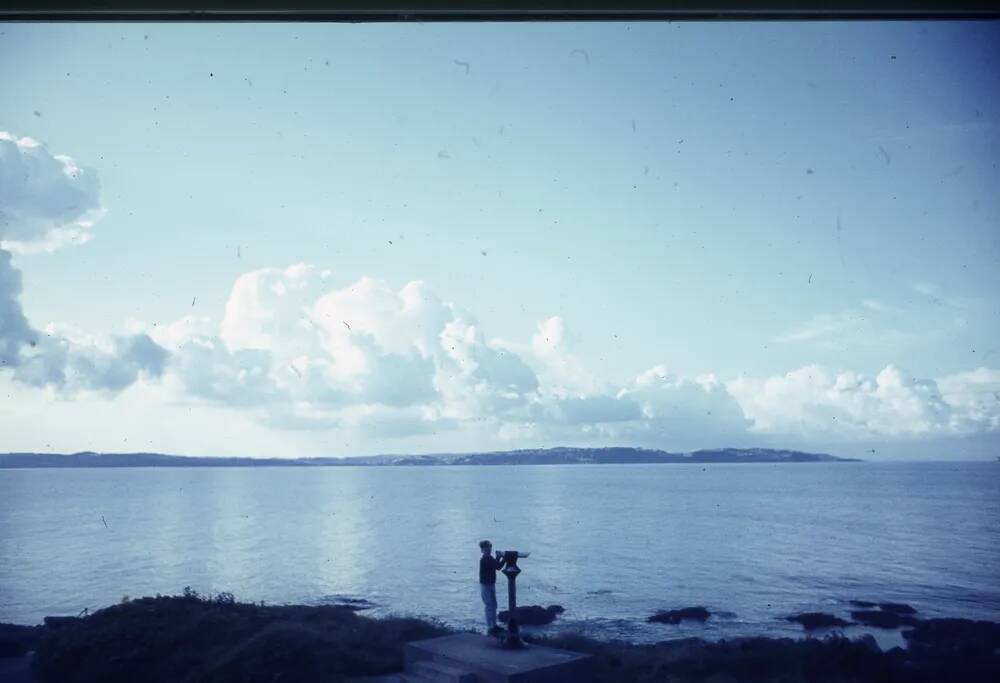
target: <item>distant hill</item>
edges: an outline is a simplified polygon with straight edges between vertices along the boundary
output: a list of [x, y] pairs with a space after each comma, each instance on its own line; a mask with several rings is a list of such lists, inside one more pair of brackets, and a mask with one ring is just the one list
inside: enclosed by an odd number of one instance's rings
[[369, 466], [497, 465], [646, 464], [715, 463], [797, 463], [858, 461], [854, 459], [789, 450], [728, 448], [703, 450], [686, 453], [674, 453], [658, 450], [623, 447], [597, 448], [578, 448], [561, 447], [546, 449], [531, 449], [478, 453], [410, 455], [382, 455], [347, 458], [322, 457], [293, 459], [234, 457], [198, 457], [145, 453], [119, 453], [105, 454], [90, 452], [66, 454], [16, 453], [0, 454], [0, 468], [163, 467], [252, 467]]

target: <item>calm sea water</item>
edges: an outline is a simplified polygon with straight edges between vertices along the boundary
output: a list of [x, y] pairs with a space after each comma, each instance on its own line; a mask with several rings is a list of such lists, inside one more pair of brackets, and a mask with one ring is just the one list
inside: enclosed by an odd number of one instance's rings
[[[816, 609], [845, 615], [849, 598], [909, 602], [925, 615], [1000, 619], [1000, 463], [792, 464], [376, 468], [136, 469], [0, 470], [0, 622], [37, 623], [44, 616], [98, 609], [128, 596], [179, 593], [187, 584], [201, 592], [231, 591], [241, 600], [318, 604], [348, 597], [371, 599], [376, 612], [434, 617], [457, 627], [482, 627], [477, 581], [478, 540], [490, 537], [496, 547], [531, 551], [518, 582], [520, 603], [566, 606], [557, 627], [646, 641], [693, 635], [713, 638], [752, 634], [797, 635], [801, 629], [782, 620], [785, 614]], [[721, 614], [702, 625], [663, 626], [643, 621], [655, 610], [702, 604]]]

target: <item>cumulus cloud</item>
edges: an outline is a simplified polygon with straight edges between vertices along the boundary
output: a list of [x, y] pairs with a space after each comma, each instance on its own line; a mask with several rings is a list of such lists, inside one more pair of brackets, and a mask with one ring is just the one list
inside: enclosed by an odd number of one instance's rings
[[618, 397], [606, 395], [555, 398], [540, 403], [541, 410], [535, 413], [541, 417], [568, 424], [587, 424], [624, 422], [641, 419], [643, 414], [638, 403], [628, 396]]
[[958, 433], [991, 432], [1000, 431], [1000, 371], [981, 367], [971, 371], [953, 374], [939, 379], [937, 385], [945, 402], [952, 408], [951, 428]]
[[50, 251], [65, 245], [82, 243], [91, 238], [89, 230], [101, 214], [98, 177], [93, 170], [79, 166], [71, 157], [51, 154], [45, 145], [29, 137], [19, 137], [0, 130], [0, 248], [16, 252]]
[[584, 362], [574, 351], [572, 338], [568, 333], [565, 321], [560, 316], [554, 316], [539, 322], [531, 341], [528, 357], [534, 359], [540, 375], [550, 392], [558, 396], [569, 396], [582, 393], [594, 394], [605, 388], [587, 369]]
[[55, 326], [49, 326], [37, 336], [39, 340], [22, 353], [14, 373], [14, 380], [36, 387], [50, 386], [68, 393], [80, 391], [120, 391], [135, 382], [140, 376], [157, 377], [163, 373], [168, 353], [145, 334], [117, 335], [104, 339], [93, 339], [79, 333]]
[[623, 385], [596, 381], [572, 349], [566, 323], [557, 316], [540, 321], [529, 341], [516, 343], [488, 339], [474, 317], [440, 298], [419, 280], [395, 289], [383, 280], [366, 277], [345, 284], [329, 272], [304, 263], [282, 268], [265, 268], [246, 273], [235, 279], [219, 325], [191, 315], [151, 332], [155, 341], [171, 351], [165, 382], [179, 400], [195, 400], [247, 409], [268, 426], [294, 430], [346, 429], [373, 437], [390, 438], [465, 428], [488, 428], [511, 440], [641, 439], [644, 443], [695, 443], [697, 430], [713, 435], [735, 433], [748, 425], [737, 404], [714, 375], [688, 379], [665, 376], [659, 367]]
[[22, 346], [33, 342], [37, 337], [24, 314], [19, 300], [22, 288], [20, 272], [12, 266], [10, 252], [0, 249], [0, 367], [12, 367], [18, 364], [20, 350]]
[[873, 379], [854, 372], [834, 373], [820, 366], [811, 365], [777, 376], [761, 379], [741, 377], [727, 383], [726, 387], [739, 403], [756, 432], [774, 434], [795, 434], [833, 439], [876, 439], [933, 436], [963, 436], [982, 431], [995, 431], [1000, 423], [1000, 398], [992, 402], [984, 399], [985, 392], [1000, 388], [996, 372], [984, 369], [948, 377], [938, 381], [914, 376], [893, 365], [886, 366]]
[[12, 251], [23, 253], [45, 251], [89, 240], [89, 229], [100, 215], [99, 186], [95, 172], [81, 167], [69, 156], [51, 154], [40, 142], [0, 131], [0, 367], [13, 368], [15, 380], [34, 387], [52, 387], [67, 393], [82, 391], [120, 391], [142, 376], [158, 377], [165, 367], [167, 352], [145, 334], [119, 335], [106, 338], [91, 338], [75, 330], [51, 324], [41, 331], [33, 328], [21, 306], [21, 275], [12, 262]]
[[172, 351], [168, 381], [184, 395], [224, 404], [254, 406], [262, 421], [292, 429], [322, 429], [340, 427], [389, 435], [404, 435], [448, 427], [458, 421], [480, 419], [484, 413], [498, 414], [524, 403], [538, 385], [532, 370], [509, 351], [489, 346], [472, 318], [430, 292], [421, 281], [412, 281], [396, 291], [384, 281], [365, 277], [352, 283], [338, 284], [329, 272], [303, 263], [284, 268], [264, 268], [237, 277], [217, 328], [205, 319], [186, 317], [152, 332], [156, 341]]
[[669, 440], [691, 447], [700, 447], [722, 443], [744, 442], [750, 424], [736, 400], [712, 373], [689, 378], [672, 373], [663, 365], [657, 365], [640, 374], [619, 391], [619, 398], [628, 398], [637, 403], [643, 418], [632, 426], [631, 433], [649, 439]]
[[726, 383], [711, 373], [686, 378], [659, 364], [622, 383], [596, 380], [573, 351], [566, 323], [557, 316], [540, 321], [529, 339], [522, 343], [488, 340], [477, 321], [415, 280], [398, 289], [370, 276], [351, 282], [339, 281], [330, 271], [303, 264], [251, 271], [236, 278], [220, 320], [190, 315], [149, 330], [137, 322], [127, 334], [96, 338], [64, 326], [50, 325], [37, 332], [28, 324], [17, 302], [20, 283], [7, 255], [7, 275], [4, 337], [22, 340], [6, 355], [14, 359], [14, 379], [22, 384], [55, 387], [63, 391], [119, 391], [144, 378], [160, 378], [173, 403], [201, 402], [247, 414], [263, 427], [294, 431], [344, 430], [378, 440], [455, 432], [498, 435], [512, 443], [629, 443], [676, 449], [752, 443], [756, 437], [795, 436], [832, 442], [959, 436], [1000, 431], [1000, 371], [983, 368], [934, 380], [916, 377], [891, 364], [872, 377], [811, 366], [767, 378], [740, 377]]
[[[934, 380], [915, 377], [890, 364], [874, 377], [810, 366], [769, 378], [740, 377], [725, 383], [712, 373], [685, 378], [658, 364], [624, 383], [597, 380], [573, 351], [566, 323], [559, 316], [542, 319], [527, 342], [489, 340], [473, 317], [440, 298], [419, 280], [395, 289], [383, 280], [366, 277], [345, 284], [328, 271], [302, 263], [283, 268], [265, 268], [240, 275], [234, 283], [220, 324], [189, 316], [151, 332], [155, 341], [171, 351], [166, 378], [182, 400], [194, 399], [251, 410], [264, 425], [293, 430], [347, 429], [382, 439], [485, 426], [511, 441], [591, 441], [639, 443], [670, 448], [694, 448], [727, 443], [747, 443], [762, 435], [789, 435], [836, 440], [903, 439], [919, 436], [962, 435], [997, 429], [1000, 381], [989, 369]], [[881, 314], [892, 310], [888, 305], [870, 300], [862, 307]]]

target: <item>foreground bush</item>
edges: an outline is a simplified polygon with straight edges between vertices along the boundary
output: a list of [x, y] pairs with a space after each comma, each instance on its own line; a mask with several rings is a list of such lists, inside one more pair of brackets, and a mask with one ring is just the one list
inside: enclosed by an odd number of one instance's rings
[[350, 606], [265, 606], [238, 602], [226, 593], [211, 600], [188, 591], [185, 596], [144, 598], [124, 602], [51, 630], [40, 639], [36, 662], [38, 676], [45, 683], [135, 683], [180, 683], [238, 681], [249, 683], [339, 681], [356, 676], [390, 672], [403, 667], [403, 646], [407, 641], [444, 635], [450, 631], [441, 626], [414, 619], [373, 619], [358, 615]]

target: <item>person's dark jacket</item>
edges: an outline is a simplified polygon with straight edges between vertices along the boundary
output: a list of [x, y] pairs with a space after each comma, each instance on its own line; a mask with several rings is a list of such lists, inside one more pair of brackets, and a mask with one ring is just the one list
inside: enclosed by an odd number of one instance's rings
[[498, 561], [493, 555], [485, 554], [481, 557], [479, 571], [479, 580], [481, 584], [496, 584], [496, 572], [504, 567], [505, 562], [502, 557]]

